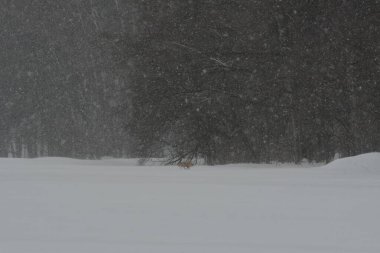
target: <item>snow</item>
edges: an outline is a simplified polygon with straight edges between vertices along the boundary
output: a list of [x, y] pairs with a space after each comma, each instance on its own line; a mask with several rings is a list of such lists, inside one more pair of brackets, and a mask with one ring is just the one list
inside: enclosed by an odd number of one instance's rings
[[252, 165], [198, 166], [186, 170], [171, 166], [137, 166], [137, 160], [112, 160], [88, 161], [60, 158], [26, 159], [0, 159], [0, 253], [102, 253], [149, 252], [162, 253], [204, 252], [211, 253], [236, 252], [285, 253], [312, 252], [347, 253], [351, 252], [380, 253], [380, 153], [372, 153], [355, 157], [337, 160], [324, 167], [296, 167], [275, 165], [271, 166]]
[[334, 171], [347, 172], [345, 173], [370, 174], [380, 174], [380, 153], [368, 153], [370, 154], [357, 155], [359, 156], [344, 158], [346, 159], [340, 159], [333, 162], [325, 166], [325, 168], [330, 169], [334, 169]]

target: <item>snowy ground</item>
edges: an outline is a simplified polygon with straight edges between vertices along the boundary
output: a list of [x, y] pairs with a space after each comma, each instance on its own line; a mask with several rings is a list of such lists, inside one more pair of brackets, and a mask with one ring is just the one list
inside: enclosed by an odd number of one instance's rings
[[194, 167], [190, 171], [172, 167], [148, 166], [144, 167], [134, 166], [135, 161], [121, 160], [84, 161], [56, 158], [26, 160], [16, 159], [0, 159], [0, 253], [136, 253], [182, 253], [186, 252], [229, 253], [241, 252], [278, 253], [318, 252], [345, 253], [376, 253], [380, 252], [380, 152], [339, 160], [325, 167], [315, 168], [299, 168], [243, 165], [208, 167]]

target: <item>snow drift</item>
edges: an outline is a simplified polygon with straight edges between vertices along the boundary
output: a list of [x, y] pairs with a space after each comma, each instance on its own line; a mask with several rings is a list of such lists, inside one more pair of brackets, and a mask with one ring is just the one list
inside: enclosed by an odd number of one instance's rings
[[373, 153], [364, 154], [356, 156], [344, 158], [336, 160], [326, 165], [325, 168], [332, 169], [334, 169], [346, 172], [359, 173], [376, 173], [380, 174], [380, 154], [379, 152], [375, 152]]

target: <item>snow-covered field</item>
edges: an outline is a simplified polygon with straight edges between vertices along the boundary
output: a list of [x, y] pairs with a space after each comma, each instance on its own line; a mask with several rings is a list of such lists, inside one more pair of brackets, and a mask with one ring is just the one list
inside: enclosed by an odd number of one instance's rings
[[346, 253], [380, 253], [380, 153], [372, 153], [356, 157], [338, 160], [325, 167], [305, 167], [242, 165], [205, 167], [201, 166], [186, 170], [175, 167], [151, 166], [135, 166], [135, 160], [118, 160], [84, 161], [59, 158], [48, 158], [28, 160], [16, 159], [0, 159], [0, 253], [146, 253], [187, 253], [234, 253], [238, 252], [279, 253], [317, 252]]

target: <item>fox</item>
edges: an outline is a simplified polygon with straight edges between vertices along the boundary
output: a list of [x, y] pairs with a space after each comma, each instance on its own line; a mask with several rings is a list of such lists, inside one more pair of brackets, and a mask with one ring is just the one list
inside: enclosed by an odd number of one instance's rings
[[191, 169], [189, 168], [193, 166], [193, 163], [190, 161], [186, 161], [184, 162], [180, 162], [176, 165], [185, 169]]

